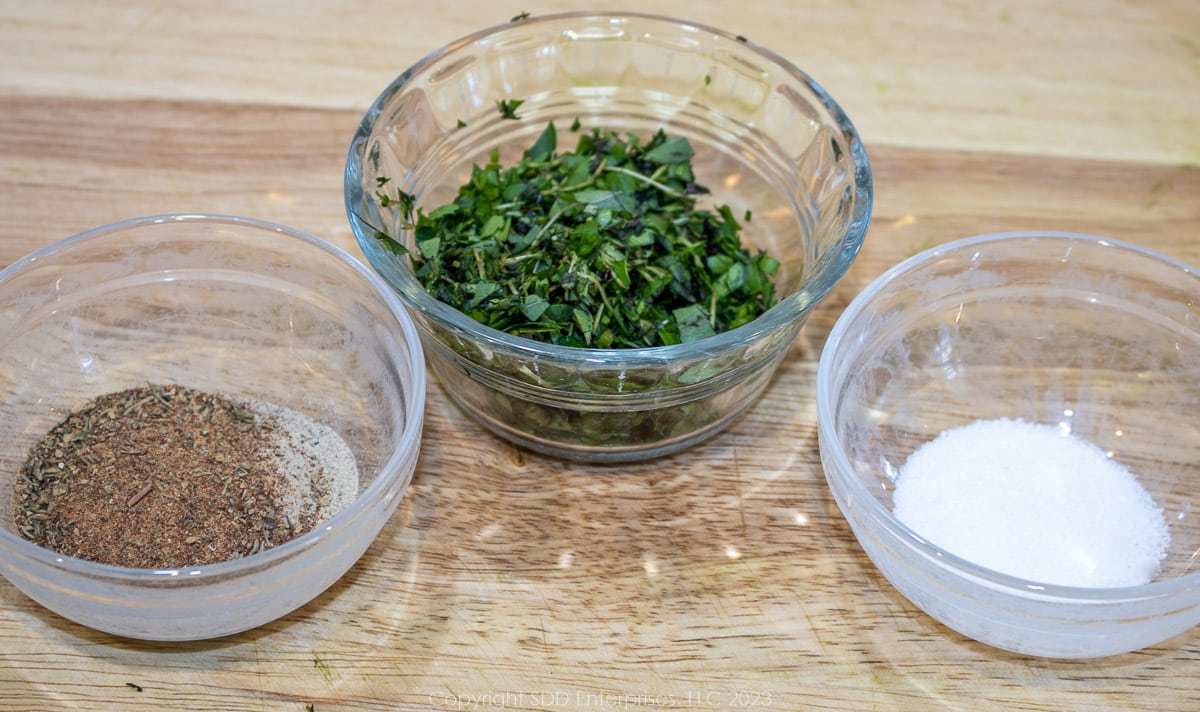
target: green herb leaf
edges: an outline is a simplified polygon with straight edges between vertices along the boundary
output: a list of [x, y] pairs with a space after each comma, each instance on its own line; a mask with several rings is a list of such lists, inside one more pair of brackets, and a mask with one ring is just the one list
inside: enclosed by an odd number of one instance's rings
[[516, 113], [517, 108], [526, 101], [522, 99], [513, 99], [511, 100], [500, 100], [496, 102], [497, 107], [503, 119], [518, 120], [520, 118]]
[[715, 331], [704, 308], [697, 303], [671, 311], [682, 343], [690, 343], [714, 335]]
[[523, 314], [531, 321], [538, 321], [551, 305], [545, 298], [535, 294], [530, 294], [525, 296], [521, 308]]
[[436, 237], [417, 242], [417, 245], [420, 256], [426, 260], [437, 260], [440, 252], [440, 247], [441, 239]]
[[583, 337], [584, 345], [590, 345], [592, 332], [594, 325], [592, 314], [585, 309], [576, 306], [572, 311], [572, 317]]
[[533, 146], [524, 153], [526, 159], [538, 162], [543, 162], [549, 159], [557, 147], [557, 138], [555, 126], [551, 121], [541, 134]]
[[441, 220], [459, 211], [459, 206], [453, 203], [440, 206], [433, 211], [428, 217], [431, 220]]
[[500, 289], [500, 285], [493, 282], [478, 282], [466, 286], [467, 291], [471, 293], [472, 297], [466, 305], [465, 309], [472, 309], [476, 307], [489, 297], [496, 293]]
[[661, 164], [676, 164], [689, 162], [694, 155], [694, 151], [686, 138], [678, 137], [665, 141], [646, 153], [644, 157], [646, 160]]
[[413, 222], [413, 211], [415, 204], [415, 196], [401, 190], [397, 194], [400, 207], [400, 213], [407, 224]]
[[623, 199], [626, 195], [622, 192], [613, 190], [586, 189], [574, 192], [574, 199], [581, 203], [589, 205], [598, 210], [605, 210], [622, 209], [624, 206]]

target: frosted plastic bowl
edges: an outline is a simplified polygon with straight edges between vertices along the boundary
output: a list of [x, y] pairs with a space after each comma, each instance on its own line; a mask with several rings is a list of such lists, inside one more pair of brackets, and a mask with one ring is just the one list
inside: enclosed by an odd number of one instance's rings
[[[1093, 236], [1055, 233], [1015, 233], [983, 236], [946, 244], [908, 259], [885, 273], [853, 300], [831, 332], [818, 364], [817, 397], [821, 459], [832, 494], [869, 558], [900, 592], [931, 616], [967, 636], [1007, 650], [1047, 657], [1082, 658], [1114, 655], [1162, 642], [1200, 623], [1200, 575], [1193, 556], [1200, 547], [1200, 519], [1192, 507], [1200, 477], [1200, 274], [1189, 266], [1135, 246]], [[892, 516], [892, 498], [896, 473], [915, 449], [948, 428], [991, 418], [1019, 418], [1064, 429], [1099, 446], [1136, 475], [1167, 516], [1172, 541], [1159, 576], [1147, 585], [1117, 588], [1085, 588], [1046, 584], [989, 571], [927, 542]]]
[[[846, 272], [862, 244], [870, 214], [873, 186], [865, 150], [845, 113], [819, 85], [780, 56], [720, 30], [662, 17], [579, 13], [538, 17], [479, 31], [433, 53], [399, 76], [369, 108], [351, 144], [345, 172], [346, 208], [358, 242], [367, 259], [412, 309], [434, 374], [456, 403], [490, 430], [518, 444], [552, 455], [601, 462], [643, 459], [678, 451], [719, 431], [751, 406], [763, 391], [809, 313]], [[649, 135], [659, 128], [692, 141], [698, 181], [712, 188], [711, 205], [728, 204], [739, 217], [749, 208], [754, 219], [745, 225], [744, 240], [783, 263], [776, 277], [779, 304], [749, 324], [697, 342], [654, 348], [610, 350], [560, 347], [491, 330], [425, 292], [405, 260], [382, 248], [374, 233], [377, 227], [413, 247], [411, 232], [401, 229], [396, 208], [379, 205], [377, 178], [386, 176], [428, 210], [451, 200], [475, 163], [486, 163], [489, 152], [499, 147], [503, 165], [510, 165], [553, 119], [559, 127], [560, 145], [574, 145], [567, 128], [577, 116], [583, 125]], [[518, 121], [501, 119], [496, 101], [523, 98]]]
[[[374, 273], [334, 246], [292, 229], [243, 218], [187, 215], [140, 218], [88, 231], [41, 249], [0, 272], [0, 572], [19, 589], [48, 608], [82, 625], [128, 637], [157, 640], [188, 640], [218, 637], [267, 623], [308, 602], [339, 578], [364, 553], [405, 493], [417, 459], [425, 393], [425, 366], [416, 329], [393, 293]], [[158, 570], [124, 568], [67, 557], [35, 545], [15, 532], [11, 502], [15, 479], [32, 446], [79, 401], [147, 383], [176, 383], [229, 396], [262, 399], [303, 413], [340, 433], [355, 455], [360, 475], [359, 496], [347, 509], [287, 543], [237, 560], [193, 568]]]

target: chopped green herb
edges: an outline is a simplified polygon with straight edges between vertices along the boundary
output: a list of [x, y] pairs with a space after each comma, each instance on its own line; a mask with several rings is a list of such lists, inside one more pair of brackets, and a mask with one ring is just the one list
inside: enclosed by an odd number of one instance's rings
[[496, 102], [497, 107], [503, 119], [519, 120], [520, 118], [516, 113], [517, 108], [524, 103], [524, 99], [514, 99], [510, 100], [500, 100]]
[[712, 81], [712, 79], [711, 75], [706, 74], [704, 78], [704, 82], [706, 86], [710, 85]]
[[528, 18], [532, 15], [528, 11], [524, 11], [510, 19], [510, 22], [517, 22]]
[[740, 42], [744, 43], [748, 41], [748, 40], [745, 36], [738, 34], [740, 35], [736, 35], [735, 39]]
[[457, 128], [462, 128], [467, 127], [468, 124], [463, 120], [462, 119], [458, 119], [456, 124]]
[[[397, 199], [400, 209], [400, 213], [405, 223], [406, 227], [410, 227], [413, 222], [413, 213], [415, 202], [415, 196], [401, 190], [397, 190]], [[381, 200], [381, 205], [385, 202]]]
[[[728, 205], [709, 210], [697, 207], [697, 197], [709, 193], [696, 179], [690, 162], [695, 153], [686, 137], [668, 137], [661, 129], [644, 142], [639, 136], [595, 129], [580, 135], [573, 151], [558, 153], [556, 126], [551, 121], [514, 166], [502, 167], [494, 150], [486, 165], [477, 165], [452, 202], [412, 217], [412, 196], [398, 190], [395, 200], [405, 220], [414, 224], [416, 250], [407, 251], [417, 278], [431, 295], [487, 325], [511, 334], [560, 345], [605, 348], [640, 348], [691, 342], [751, 322], [775, 303], [773, 277], [779, 263], [762, 252], [753, 254], [741, 245], [740, 226]], [[400, 255], [403, 247], [382, 233], [376, 233]]]

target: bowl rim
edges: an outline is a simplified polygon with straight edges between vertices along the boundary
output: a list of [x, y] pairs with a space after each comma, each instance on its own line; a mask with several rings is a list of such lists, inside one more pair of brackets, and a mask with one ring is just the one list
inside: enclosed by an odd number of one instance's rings
[[855, 519], [864, 516], [880, 525], [905, 546], [957, 576], [977, 579], [994, 588], [1016, 594], [1050, 600], [1094, 605], [1135, 602], [1167, 597], [1187, 589], [1200, 589], [1200, 569], [1169, 579], [1131, 586], [1099, 588], [1046, 583], [1000, 572], [978, 565], [930, 542], [899, 520], [863, 484], [860, 478], [845, 475], [854, 471], [837, 433], [832, 412], [837, 387], [832, 378], [847, 331], [865, 309], [900, 276], [950, 253], [963, 252], [1001, 243], [1028, 240], [1051, 239], [1070, 244], [1086, 244], [1127, 253], [1132, 257], [1176, 268], [1200, 281], [1200, 270], [1175, 258], [1130, 242], [1079, 232], [1044, 230], [1023, 230], [990, 233], [952, 240], [925, 250], [890, 267], [853, 298], [831, 329], [818, 361], [815, 398], [821, 456], [831, 458], [834, 467], [822, 467], [831, 490], [848, 489], [853, 501], [865, 504], [866, 511], [855, 515]]
[[[194, 223], [227, 224], [273, 232], [323, 251], [351, 268], [389, 308], [404, 336], [407, 357], [414, 376], [405, 397], [404, 430], [374, 479], [344, 510], [320, 522], [309, 531], [269, 549], [239, 558], [206, 565], [155, 569], [125, 567], [68, 556], [35, 544], [4, 527], [0, 527], [0, 554], [4, 547], [40, 565], [122, 585], [169, 587], [201, 586], [269, 568], [279, 561], [292, 558], [311, 548], [331, 532], [355, 526], [353, 521], [370, 503], [379, 499], [403, 471], [402, 463], [419, 447], [426, 391], [425, 360], [415, 324], [391, 288], [374, 272], [337, 245], [295, 228], [255, 218], [213, 213], [166, 213], [131, 218], [95, 227], [38, 248], [0, 271], [0, 284], [30, 266], [78, 243], [102, 239], [131, 229], [155, 224]], [[397, 498], [404, 494], [405, 482]]]
[[[618, 363], [626, 367], [649, 366], [727, 352], [754, 343], [792, 322], [824, 298], [847, 272], [861, 248], [868, 230], [873, 204], [873, 180], [870, 164], [860, 135], [840, 105], [812, 77], [779, 54], [741, 36], [705, 24], [654, 13], [611, 11], [577, 11], [545, 14], [494, 25], [475, 31], [432, 51], [392, 80], [367, 109], [350, 143], [344, 174], [344, 195], [346, 211], [353, 232], [369, 263], [389, 281], [399, 285], [398, 291], [410, 306], [438, 321], [471, 336], [493, 350], [567, 362], [594, 362], [599, 365]], [[807, 87], [831, 118], [847, 145], [855, 201], [846, 234], [831, 248], [827, 265], [796, 291], [747, 324], [693, 342], [651, 347], [605, 349], [556, 345], [506, 333], [483, 324], [429, 295], [407, 268], [399, 269], [391, 262], [377, 264], [366, 246], [376, 241], [374, 228], [359, 215], [353, 199], [365, 193], [357, 178], [360, 172], [362, 152], [385, 103], [416, 74], [429, 71], [462, 49], [492, 37], [526, 27], [574, 20], [619, 22], [630, 20], [667, 25], [686, 31], [712, 35], [715, 41], [747, 48]]]

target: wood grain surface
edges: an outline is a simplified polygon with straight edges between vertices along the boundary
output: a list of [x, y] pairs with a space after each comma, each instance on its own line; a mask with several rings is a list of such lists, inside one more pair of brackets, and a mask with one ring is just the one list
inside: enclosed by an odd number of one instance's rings
[[[945, 240], [992, 231], [1045, 228], [1097, 233], [1138, 243], [1200, 265], [1200, 5], [1192, 0], [970, 3], [954, 0], [725, 3], [641, 1], [635, 7], [728, 28], [775, 49], [817, 78], [845, 107], [866, 140], [877, 186], [874, 219], [862, 254], [834, 292], [816, 308], [765, 397], [729, 430], [686, 453], [643, 465], [595, 468], [537, 456], [502, 443], [472, 424], [431, 383], [423, 453], [410, 492], [369, 552], [330, 590], [292, 615], [248, 633], [210, 642], [163, 645], [124, 640], [69, 623], [0, 581], [0, 710], [717, 710], [1200, 709], [1200, 633], [1193, 631], [1150, 649], [1094, 662], [1050, 661], [1004, 653], [959, 636], [913, 608], [865, 558], [827, 491], [818, 459], [813, 391], [817, 356], [832, 324], [849, 300], [892, 263]], [[444, 42], [519, 13], [588, 8], [578, 1], [506, 6], [480, 2], [172, 2], [140, 0], [119, 3], [4, 0], [0, 10], [0, 264], [86, 228], [141, 214], [197, 211], [247, 215], [294, 225], [359, 254], [344, 215], [341, 187], [346, 148], [363, 109], [397, 73]]]

